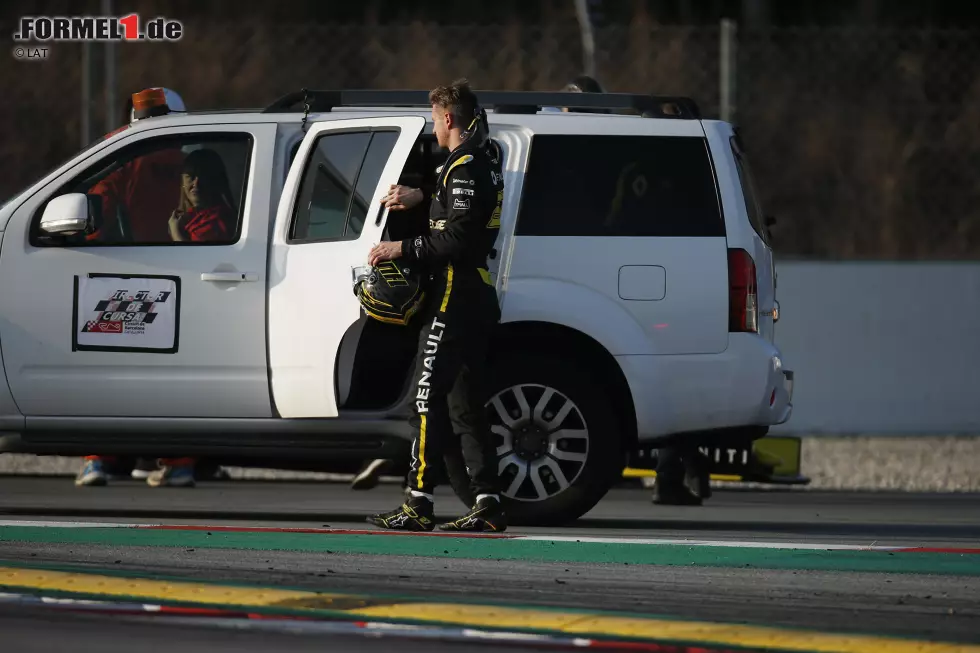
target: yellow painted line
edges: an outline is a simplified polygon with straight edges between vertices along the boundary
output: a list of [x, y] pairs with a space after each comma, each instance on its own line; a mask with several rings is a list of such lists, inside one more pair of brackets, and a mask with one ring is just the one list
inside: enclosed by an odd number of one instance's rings
[[256, 606], [269, 606], [284, 601], [313, 597], [328, 598], [328, 595], [297, 591], [260, 588], [246, 588], [198, 583], [119, 577], [80, 573], [0, 567], [0, 585], [37, 589], [105, 595], [233, 605]]
[[582, 634], [598, 632], [626, 637], [666, 639], [717, 645], [740, 646], [748, 648], [772, 648], [785, 651], [803, 651], [815, 653], [878, 653], [886, 651], [892, 653], [980, 653], [980, 646], [953, 643], [920, 641], [865, 635], [840, 634], [793, 630], [748, 625], [644, 619], [600, 616], [594, 619], [585, 618], [561, 630], [565, 632]]
[[427, 603], [406, 603], [360, 608], [347, 611], [361, 617], [369, 617], [385, 619], [415, 619], [490, 628], [526, 628], [562, 630], [591, 615], [586, 614], [496, 606], [490, 606], [459, 604]]
[[745, 625], [592, 614], [588, 613], [430, 602], [372, 605], [369, 597], [303, 591], [225, 586], [213, 584], [116, 577], [96, 574], [0, 567], [0, 586], [149, 599], [259, 607], [289, 607], [299, 610], [329, 609], [333, 606], [353, 606], [335, 611], [353, 616], [383, 619], [400, 619], [498, 629], [535, 629], [557, 631], [570, 634], [672, 640], [696, 643], [827, 653], [980, 653], [980, 646], [951, 643], [920, 641], [865, 635], [849, 635]]
[[476, 627], [548, 629], [570, 634], [669, 640], [718, 645], [770, 648], [818, 653], [956, 653], [980, 653], [980, 646], [938, 642], [918, 641], [875, 636], [838, 634], [743, 625], [636, 617], [624, 617], [489, 606], [430, 603], [417, 603], [368, 607], [347, 611], [363, 617], [428, 620]]
[[735, 475], [711, 474], [709, 479], [716, 481], [721, 481], [738, 482], [743, 480], [742, 476]]

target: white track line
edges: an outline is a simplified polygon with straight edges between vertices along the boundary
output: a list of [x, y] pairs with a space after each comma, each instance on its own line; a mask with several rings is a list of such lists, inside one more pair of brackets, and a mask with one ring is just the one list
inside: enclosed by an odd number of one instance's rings
[[782, 549], [819, 550], [863, 550], [890, 551], [904, 548], [896, 546], [882, 546], [847, 544], [833, 544], [790, 542], [745, 541], [666, 539], [657, 539], [614, 537], [605, 538], [593, 537], [558, 536], [517, 536], [520, 540], [613, 544], [689, 546]]

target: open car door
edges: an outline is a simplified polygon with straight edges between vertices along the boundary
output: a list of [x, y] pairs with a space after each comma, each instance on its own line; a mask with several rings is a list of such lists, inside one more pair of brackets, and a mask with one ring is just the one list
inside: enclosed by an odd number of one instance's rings
[[397, 183], [411, 151], [426, 123], [421, 116], [363, 118], [314, 123], [302, 141], [289, 171], [277, 213], [270, 258], [268, 331], [272, 394], [279, 416], [286, 418], [338, 417], [336, 368], [340, 344], [346, 332], [361, 317], [361, 307], [352, 290], [354, 268], [366, 265], [369, 251], [382, 237], [387, 210], [379, 204], [390, 185]]

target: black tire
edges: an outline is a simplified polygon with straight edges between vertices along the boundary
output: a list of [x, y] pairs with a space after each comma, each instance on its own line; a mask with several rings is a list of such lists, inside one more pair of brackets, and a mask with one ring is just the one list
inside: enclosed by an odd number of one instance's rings
[[[575, 426], [581, 421], [588, 436], [565, 439], [554, 446], [574, 454], [586, 454], [584, 462], [560, 460], [546, 453], [547, 471], [538, 476], [541, 484], [550, 492], [560, 487], [552, 471], [557, 466], [567, 482], [567, 486], [542, 500], [533, 498], [540, 493], [531, 477], [533, 466], [524, 466], [527, 477], [518, 489], [517, 497], [502, 496], [509, 523], [516, 525], [559, 526], [575, 520], [591, 510], [621, 477], [624, 464], [622, 427], [601, 380], [584, 367], [561, 358], [536, 354], [511, 356], [494, 360], [490, 371], [488, 391], [491, 399], [503, 391], [500, 401], [505, 407], [517, 398], [508, 390], [522, 385], [527, 404], [531, 412], [544, 393], [543, 387], [557, 391], [541, 413], [547, 417], [549, 407], [561, 407], [560, 393], [576, 406], [558, 426], [564, 426], [564, 432], [583, 431]], [[501, 476], [502, 490], [507, 493], [520, 465], [513, 461]], [[491, 400], [486, 406], [491, 425], [501, 426], [502, 422]], [[469, 505], [469, 491], [455, 488], [458, 497]], [[504, 438], [494, 435], [495, 442], [502, 445]]]

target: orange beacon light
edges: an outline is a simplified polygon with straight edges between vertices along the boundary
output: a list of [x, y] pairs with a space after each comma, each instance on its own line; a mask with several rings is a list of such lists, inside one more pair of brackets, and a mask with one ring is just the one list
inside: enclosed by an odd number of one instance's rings
[[137, 120], [150, 117], [165, 115], [169, 114], [171, 110], [167, 104], [164, 89], [162, 88], [148, 88], [132, 95], [133, 107], [133, 120]]

